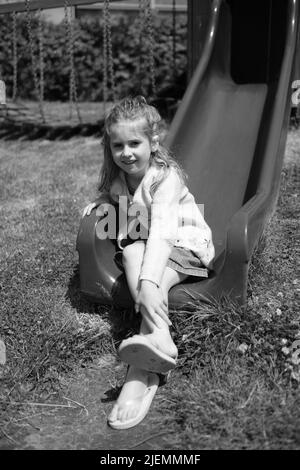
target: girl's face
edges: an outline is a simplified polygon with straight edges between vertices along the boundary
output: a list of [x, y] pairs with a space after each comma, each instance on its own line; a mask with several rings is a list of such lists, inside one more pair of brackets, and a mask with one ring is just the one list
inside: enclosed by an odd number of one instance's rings
[[151, 152], [157, 149], [158, 143], [155, 137], [151, 142], [149, 139], [144, 130], [146, 125], [145, 119], [141, 118], [133, 121], [124, 120], [112, 125], [110, 129], [110, 147], [113, 159], [117, 166], [119, 167], [136, 181], [141, 181], [149, 167]]

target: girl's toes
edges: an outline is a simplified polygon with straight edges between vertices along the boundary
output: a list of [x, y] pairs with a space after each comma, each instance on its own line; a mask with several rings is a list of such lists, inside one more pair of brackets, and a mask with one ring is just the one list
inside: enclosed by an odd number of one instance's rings
[[128, 420], [130, 419], [134, 419], [137, 414], [137, 412], [136, 408], [131, 408], [133, 409], [128, 410], [127, 417], [126, 419]]
[[123, 422], [127, 420], [128, 410], [124, 409], [121, 409], [118, 415], [118, 417], [119, 421]]
[[113, 422], [117, 420], [118, 418], [118, 405], [114, 405], [109, 415], [108, 420], [111, 422]]

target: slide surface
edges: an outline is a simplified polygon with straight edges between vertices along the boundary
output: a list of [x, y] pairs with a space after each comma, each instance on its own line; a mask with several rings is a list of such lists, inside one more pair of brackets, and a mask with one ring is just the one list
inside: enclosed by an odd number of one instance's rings
[[225, 294], [242, 304], [246, 298], [248, 266], [253, 250], [274, 207], [278, 193], [290, 108], [290, 86], [295, 55], [299, 13], [297, 1], [257, 1], [229, 0], [211, 2], [212, 8], [211, 22], [208, 27], [207, 40], [198, 67], [170, 129], [169, 144], [178, 156], [189, 176], [189, 186], [198, 204], [204, 204], [204, 215], [212, 229], [216, 251], [215, 271], [208, 280], [172, 288], [169, 301], [175, 305], [188, 301], [190, 292], [192, 298], [213, 299]]

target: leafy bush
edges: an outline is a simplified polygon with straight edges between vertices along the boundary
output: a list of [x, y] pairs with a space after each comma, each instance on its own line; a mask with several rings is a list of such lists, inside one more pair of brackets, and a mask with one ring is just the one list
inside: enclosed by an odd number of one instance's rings
[[[112, 17], [112, 43], [116, 88], [117, 96], [143, 92], [149, 96], [151, 89], [151, 80], [149, 66], [149, 39], [144, 29], [140, 35], [141, 29], [139, 19], [118, 15]], [[79, 100], [97, 101], [103, 99], [103, 18], [92, 18], [82, 17], [74, 23], [74, 59]], [[176, 39], [176, 72], [173, 67], [172, 38], [172, 23], [171, 18], [160, 18], [158, 16], [154, 18], [154, 44], [155, 78], [158, 95], [178, 96], [185, 87], [186, 53], [186, 17], [180, 17], [177, 22]], [[70, 69], [68, 45], [68, 38], [64, 22], [57, 25], [43, 21], [42, 28], [44, 67], [44, 98], [49, 101], [56, 100], [69, 100], [69, 85]], [[17, 14], [18, 88], [17, 96], [24, 99], [31, 99], [36, 98], [29, 42], [25, 14]], [[13, 86], [13, 24], [11, 14], [0, 15], [0, 77], [7, 83], [7, 95], [11, 97]], [[38, 76], [39, 54], [38, 25], [37, 17], [33, 16], [32, 21], [32, 29], [34, 41], [34, 55]]]

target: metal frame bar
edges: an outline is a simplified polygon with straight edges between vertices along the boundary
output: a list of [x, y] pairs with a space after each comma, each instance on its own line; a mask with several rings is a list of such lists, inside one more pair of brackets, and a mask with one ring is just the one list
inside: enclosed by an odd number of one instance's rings
[[[172, 12], [172, 5], [163, 4], [155, 4], [154, 9], [158, 12]], [[124, 5], [122, 5], [122, 10], [138, 10], [139, 7], [137, 3], [124, 3]], [[176, 8], [176, 12], [179, 13], [186, 12], [187, 10], [187, 5], [177, 5]], [[97, 2], [89, 7], [90, 10], [98, 10], [102, 8], [101, 6], [102, 2]], [[114, 0], [119, 4], [112, 4], [110, 7], [112, 11], [120, 8], [120, 4], [123, 1], [119, 0]], [[84, 5], [78, 5], [78, 9], [83, 9], [88, 8]]]
[[[30, 5], [30, 10], [46, 9], [50, 9], [64, 7], [64, 0], [31, 0]], [[0, 14], [6, 13], [10, 13], [14, 11], [17, 12], [22, 12], [26, 11], [25, 1], [17, 1], [19, 2], [14, 2], [0, 5]], [[69, 5], [72, 6], [97, 3], [97, 1], [93, 0], [69, 0]], [[112, 2], [117, 1], [121, 1], [119, 0], [111, 0]]]
[[[30, 10], [47, 9], [52, 9], [57, 8], [64, 7], [64, 0], [31, 0], [29, 7], [30, 7]], [[0, 14], [15, 12], [22, 12], [26, 11], [25, 0], [21, 1], [16, 1], [5, 4], [0, 4]], [[94, 0], [69, 0], [69, 6], [80, 6], [84, 8], [84, 4], [85, 5], [99, 4], [104, 2], [102, 1], [98, 2]], [[162, 5], [158, 5], [155, 7], [159, 10], [168, 10], [172, 8], [167, 5], [163, 6]], [[179, 11], [186, 11], [186, 8], [184, 6], [178, 5], [177, 10]], [[116, 2], [120, 3], [123, 0], [111, 0], [111, 2]], [[124, 8], [127, 9], [127, 4], [124, 4]], [[96, 5], [92, 7], [97, 9]]]

